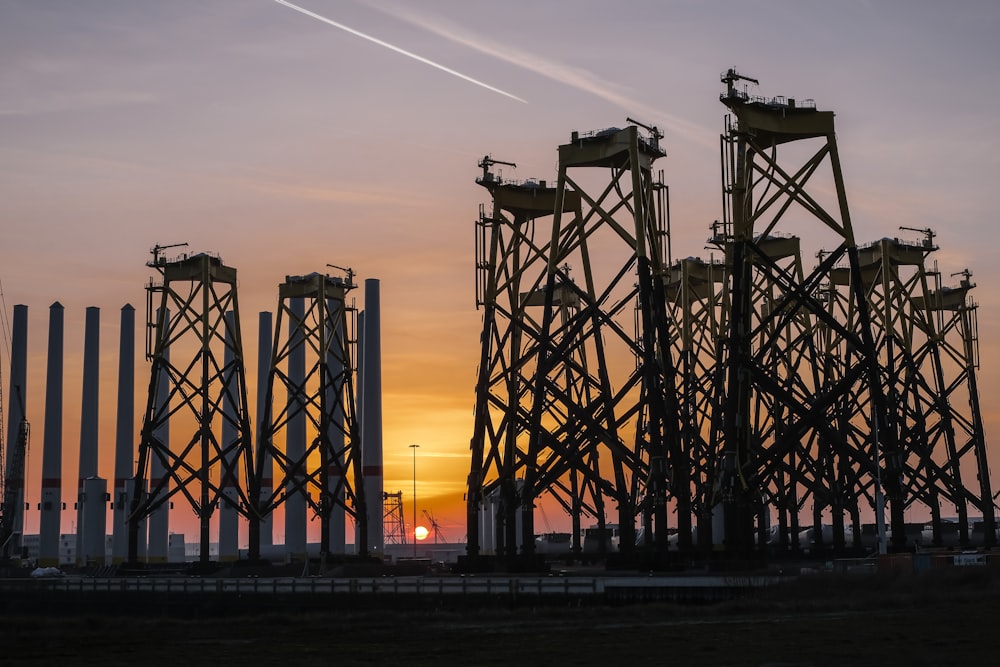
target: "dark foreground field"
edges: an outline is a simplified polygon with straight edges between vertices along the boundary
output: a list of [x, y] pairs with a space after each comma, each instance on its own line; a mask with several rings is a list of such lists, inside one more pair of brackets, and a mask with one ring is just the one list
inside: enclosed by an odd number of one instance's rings
[[985, 568], [967, 568], [916, 576], [818, 575], [775, 587], [751, 599], [701, 606], [654, 604], [619, 606], [526, 606], [517, 608], [447, 609], [444, 605], [422, 611], [366, 610], [274, 614], [191, 620], [151, 616], [123, 605], [119, 613], [72, 617], [8, 614], [0, 619], [0, 665], [168, 665], [183, 667], [208, 664], [281, 665], [626, 665], [646, 661], [651, 665], [999, 665], [997, 643], [1000, 632], [1000, 574]]

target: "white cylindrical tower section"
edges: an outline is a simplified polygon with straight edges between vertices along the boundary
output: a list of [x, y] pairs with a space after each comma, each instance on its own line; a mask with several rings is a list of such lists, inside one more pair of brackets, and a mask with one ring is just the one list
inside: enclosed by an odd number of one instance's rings
[[[330, 543], [326, 546], [330, 554], [346, 554], [346, 516], [344, 506], [344, 492], [341, 471], [344, 463], [342, 455], [338, 460], [329, 462], [327, 491], [332, 497], [334, 503], [329, 516], [329, 527]], [[333, 450], [340, 453], [344, 450], [345, 442], [344, 432], [345, 416], [343, 407], [346, 396], [334, 396], [334, 387], [328, 385], [326, 390], [328, 394], [325, 398], [326, 405], [336, 406], [332, 413], [327, 435]], [[331, 335], [334, 340], [343, 340], [347, 333], [342, 330], [345, 322], [346, 303], [342, 300], [329, 299], [327, 303], [327, 311], [330, 315], [334, 329]], [[327, 361], [330, 377], [338, 377], [344, 374], [344, 360], [331, 348]]]
[[100, 567], [105, 565], [106, 557], [105, 540], [107, 515], [106, 510], [107, 486], [107, 480], [95, 476], [83, 479], [83, 491], [81, 495], [81, 505], [84, 511], [80, 514], [82, 527], [77, 533], [82, 536], [81, 550], [78, 554], [77, 561], [81, 566]]
[[495, 518], [497, 514], [499, 503], [499, 493], [496, 491], [486, 496], [479, 511], [479, 542], [481, 555], [494, 555], [496, 552], [496, 529]]
[[114, 477], [114, 486], [112, 498], [113, 516], [112, 562], [119, 565], [128, 559], [128, 532], [127, 517], [132, 499], [129, 482], [134, 474], [133, 464], [136, 444], [134, 405], [135, 377], [135, 310], [129, 303], [121, 309], [119, 355]]
[[[148, 536], [147, 563], [164, 563], [168, 561], [169, 547], [169, 501], [165, 501], [150, 512], [148, 518]], [[163, 480], [166, 485], [160, 490], [159, 497], [169, 496], [169, 481], [165, 467], [159, 456], [150, 456], [149, 487], [147, 492], [152, 493]], [[156, 393], [158, 404], [156, 408], [157, 414], [167, 414], [169, 410], [170, 378], [168, 373], [163, 372], [158, 375], [158, 383]], [[153, 435], [162, 443], [169, 447], [169, 420], [163, 419]], [[165, 362], [169, 362], [170, 350], [168, 346], [164, 346], [162, 355]], [[169, 330], [170, 312], [164, 314], [164, 329]]]
[[[364, 392], [363, 356], [364, 346], [365, 315], [363, 310], [357, 314], [357, 360], [356, 401], [356, 416], [359, 441], [363, 432], [364, 412], [363, 400]], [[355, 522], [354, 532], [355, 544], [355, 552], [357, 552], [361, 542], [359, 524]], [[358, 454], [361, 458], [363, 468], [363, 442]], [[363, 496], [366, 492], [364, 485], [358, 492], [359, 496]]]
[[[304, 486], [304, 471], [299, 471], [296, 477], [288, 480], [287, 499], [284, 504], [285, 516], [285, 545], [287, 557], [294, 560], [307, 558], [307, 528], [306, 515], [307, 505]], [[301, 387], [305, 380], [305, 370], [306, 348], [302, 341], [303, 333], [301, 328], [305, 310], [304, 298], [298, 297], [289, 300], [289, 345], [291, 352], [288, 357], [289, 387]], [[290, 460], [296, 461], [304, 458], [306, 449], [306, 414], [304, 410], [303, 397], [289, 389], [287, 398], [289, 417], [286, 433], [286, 453]]]
[[[271, 312], [263, 311], [259, 313], [258, 332], [258, 364], [256, 389], [257, 393], [256, 450], [264, 458], [260, 465], [262, 472], [260, 483], [260, 498], [269, 498], [273, 490], [273, 462], [269, 451], [262, 451], [261, 435], [264, 429], [261, 421], [266, 415], [267, 386], [270, 369], [270, 361], [272, 342], [273, 317]], [[273, 545], [273, 515], [269, 513], [260, 519], [260, 544], [262, 550]]]
[[[85, 504], [98, 502], [93, 494], [85, 497], [84, 480], [96, 477], [98, 472], [99, 426], [100, 309], [96, 307], [87, 307], [85, 317], [85, 326], [80, 432], [80, 444], [78, 477], [76, 533], [76, 557], [77, 565], [87, 565], [84, 543], [87, 539], [84, 532], [86, 528], [96, 528], [96, 522], [87, 523], [84, 519]], [[100, 522], [102, 549], [106, 519]], [[100, 501], [103, 508], [104, 495], [102, 492]], [[103, 566], [103, 550], [100, 558]], [[91, 508], [90, 513], [97, 512]]]
[[[237, 478], [223, 473], [220, 489], [221, 497], [219, 507], [218, 557], [220, 562], [232, 562], [238, 560], [239, 498]], [[231, 332], [235, 331], [235, 314], [231, 310], [224, 315], [227, 320], [224, 365], [229, 371], [223, 376], [227, 388], [223, 396], [222, 407], [223, 417], [221, 429], [222, 447], [228, 447], [237, 438], [236, 419], [236, 402], [233, 398], [238, 390], [237, 383], [237, 376], [233, 369], [235, 357]], [[231, 449], [228, 454], [227, 467], [233, 467], [236, 456], [236, 449]]]
[[64, 307], [57, 302], [50, 306], [49, 318], [43, 447], [40, 514], [39, 556], [38, 565], [42, 567], [59, 567], [59, 545], [62, 503], [61, 496], [62, 479], [61, 474], [62, 465], [63, 367]]
[[[1, 551], [13, 557], [18, 557], [22, 555], [24, 515], [25, 461], [23, 457], [16, 471], [8, 464], [12, 457], [13, 447], [17, 446], [21, 423], [25, 416], [22, 407], [26, 404], [27, 396], [26, 374], [27, 364], [27, 329], [28, 309], [26, 305], [14, 305], [9, 376], [7, 440], [7, 453], [8, 461], [0, 461], [8, 475], [13, 474], [18, 476], [20, 489], [15, 505], [16, 511], [12, 525], [12, 533], [9, 542]], [[7, 483], [14, 481], [8, 478]]]
[[361, 408], [362, 471], [368, 522], [368, 545], [370, 554], [381, 558], [384, 552], [383, 497], [382, 406], [380, 324], [380, 285], [378, 279], [366, 279], [364, 283], [364, 321], [360, 371], [362, 378], [359, 384], [363, 389]]

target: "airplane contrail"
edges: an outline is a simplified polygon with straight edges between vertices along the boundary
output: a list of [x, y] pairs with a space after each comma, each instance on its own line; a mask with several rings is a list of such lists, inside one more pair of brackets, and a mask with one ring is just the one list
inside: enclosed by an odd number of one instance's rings
[[368, 4], [385, 14], [425, 29], [453, 42], [522, 68], [565, 85], [596, 96], [631, 112], [651, 118], [661, 119], [660, 127], [666, 126], [679, 135], [697, 143], [709, 146], [717, 146], [718, 139], [716, 130], [648, 105], [620, 88], [614, 81], [609, 81], [585, 69], [570, 66], [537, 54], [498, 44], [482, 34], [474, 33], [447, 20], [429, 18], [425, 13], [414, 12], [409, 5], [402, 6], [395, 2], [383, 0], [375, 2], [368, 0]]
[[517, 101], [527, 104], [527, 101], [517, 96], [449, 68], [440, 64], [374, 37], [315, 13], [285, 0], [274, 0], [278, 3], [285, 6], [347, 32], [433, 67], [464, 80]]

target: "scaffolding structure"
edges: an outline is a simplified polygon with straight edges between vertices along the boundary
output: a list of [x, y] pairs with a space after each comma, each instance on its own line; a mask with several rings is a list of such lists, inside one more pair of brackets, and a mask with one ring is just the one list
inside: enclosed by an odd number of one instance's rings
[[[518, 182], [505, 180], [491, 169], [497, 164], [516, 165], [486, 156], [479, 164], [484, 173], [476, 181], [492, 193], [493, 207], [489, 214], [481, 207], [476, 229], [476, 306], [483, 309], [482, 345], [476, 389], [476, 401], [467, 502], [468, 552], [473, 559], [479, 556], [481, 547], [488, 543], [487, 550], [509, 559], [516, 558], [519, 541], [518, 522], [522, 468], [519, 452], [526, 449], [529, 418], [526, 395], [535, 371], [541, 324], [537, 298], [530, 298], [542, 291], [549, 244], [543, 223], [555, 211], [557, 190], [543, 182]], [[579, 209], [579, 198], [571, 196], [563, 198], [562, 205], [572, 212]], [[563, 501], [571, 508], [580, 508], [579, 491]], [[480, 512], [484, 505], [495, 512], [480, 527]], [[565, 310], [574, 307], [572, 298], [557, 300]]]
[[[271, 492], [254, 500], [260, 516], [266, 516], [284, 504], [286, 515], [300, 513], [286, 531], [286, 546], [291, 550], [305, 548], [305, 508], [321, 521], [321, 557], [343, 550], [345, 514], [353, 519], [358, 530], [358, 554], [368, 554], [366, 509], [362, 489], [360, 430], [355, 401], [355, 311], [346, 294], [355, 287], [352, 271], [344, 278], [315, 273], [304, 276], [289, 276], [279, 287], [278, 312], [262, 415], [255, 480], [271, 479], [271, 471], [263, 468], [264, 461], [273, 461], [275, 473]], [[259, 554], [259, 544], [250, 543], [252, 558]]]
[[[479, 513], [486, 496], [499, 489], [496, 521], [497, 553], [509, 559], [534, 560], [534, 511], [541, 496], [552, 498], [573, 518], [573, 552], [580, 553], [580, 518], [592, 516], [600, 533], [606, 530], [607, 507], [617, 511], [623, 552], [635, 549], [635, 521], [640, 514], [651, 544], [654, 533], [666, 549], [667, 459], [679, 455], [673, 367], [666, 347], [667, 321], [662, 279], [667, 263], [664, 187], [652, 174], [652, 162], [664, 155], [656, 128], [645, 127], [648, 137], [634, 124], [587, 134], [573, 133], [570, 143], [559, 147], [559, 177], [554, 190], [539, 184], [505, 184], [490, 172], [491, 161], [482, 161], [483, 177], [477, 180], [495, 197], [492, 216], [481, 214], [476, 259], [483, 293], [476, 299], [485, 309], [469, 489], [469, 557], [478, 557]], [[535, 236], [535, 218], [552, 214], [551, 237]]]
[[[939, 276], [935, 289], [929, 294], [927, 306], [937, 324], [936, 338], [942, 369], [938, 382], [938, 404], [948, 417], [941, 421], [954, 431], [955, 450], [949, 453], [953, 462], [965, 467], [964, 479], [976, 477], [978, 489], [955, 485], [955, 492], [947, 497], [957, 505], [968, 503], [981, 512], [982, 520], [979, 525], [971, 524], [973, 543], [993, 547], [998, 543], [995, 502], [991, 484], [983, 420], [979, 399], [977, 372], [980, 366], [978, 343], [978, 330], [977, 305], [968, 293], [976, 286], [971, 282], [971, 272], [966, 269], [951, 276], [962, 276], [957, 287], [942, 286]], [[918, 297], [914, 300], [916, 308], [921, 305]]]
[[[250, 521], [252, 539], [256, 523], [249, 494], [253, 472], [252, 437], [248, 410], [241, 334], [239, 327], [236, 270], [223, 264], [220, 258], [203, 253], [168, 260], [159, 253], [166, 247], [156, 246], [149, 266], [160, 272], [162, 283], [150, 282], [147, 288], [147, 358], [152, 362], [148, 398], [139, 443], [133, 495], [129, 515], [129, 562], [138, 562], [140, 524], [156, 509], [168, 507], [174, 497], [184, 498], [199, 520], [200, 561], [209, 562], [210, 520], [220, 503], [236, 504], [236, 510]], [[169, 424], [175, 433], [185, 429], [189, 436], [175, 439], [176, 447], [161, 435]], [[162, 467], [163, 475], [150, 479], [150, 465], [155, 460]], [[236, 489], [235, 496], [223, 492], [223, 488]]]
[[[732, 112], [722, 139], [724, 199], [724, 221], [727, 226], [727, 258], [731, 266], [723, 431], [716, 496], [723, 509], [725, 551], [734, 557], [745, 556], [767, 540], [770, 494], [783, 503], [801, 493], [814, 495], [814, 512], [820, 508], [831, 477], [822, 473], [842, 467], [835, 459], [868, 464], [873, 473], [877, 455], [870, 451], [858, 451], [832, 427], [833, 407], [849, 396], [855, 405], [871, 406], [877, 438], [870, 442], [890, 459], [897, 447], [885, 423], [885, 393], [881, 386], [865, 296], [856, 279], [846, 295], [849, 310], [856, 316], [848, 323], [832, 320], [815, 294], [842, 258], [855, 277], [860, 269], [838, 154], [832, 112], [819, 112], [811, 101], [804, 104], [782, 98], [757, 98], [738, 88], [738, 81], [757, 82], [730, 69], [721, 77], [728, 89], [719, 98]], [[831, 235], [836, 247], [806, 276], [776, 262], [778, 256], [769, 247], [781, 222], [798, 231]], [[850, 347], [854, 358], [836, 377], [818, 377], [819, 357], [812, 345], [808, 321], [823, 320], [835, 339]], [[776, 338], [791, 327], [809, 356], [799, 374], [799, 361], [789, 357], [795, 347]], [[755, 306], [754, 295], [765, 291], [772, 295], [766, 309]]]
[[403, 510], [402, 491], [394, 493], [383, 492], [383, 506], [384, 544], [407, 545], [407, 534]]
[[[920, 243], [885, 238], [861, 248], [862, 276], [866, 282], [885, 385], [890, 388], [890, 407], [905, 457], [901, 464], [904, 510], [918, 501], [931, 511], [932, 545], [941, 546], [946, 542], [967, 547], [971, 542], [970, 506], [981, 513], [984, 531], [976, 542], [992, 546], [996, 541], [988, 472], [985, 467], [985, 445], [975, 424], [979, 398], [972, 399], [970, 384], [974, 384], [974, 338], [967, 341], [965, 333], [973, 328], [963, 315], [974, 314], [974, 306], [965, 298], [972, 284], [966, 279], [962, 288], [948, 291], [952, 298], [946, 309], [940, 273], [936, 267], [927, 268], [928, 257], [937, 250], [932, 230], [922, 230], [927, 237]], [[942, 503], [946, 501], [955, 509], [955, 517], [944, 525]], [[893, 533], [893, 545], [901, 549], [907, 541]], [[978, 488], [968, 487], [964, 478], [976, 475]], [[959, 317], [944, 318], [949, 311]]]
[[[481, 209], [477, 237], [477, 305], [485, 310], [469, 486], [469, 557], [480, 554], [480, 522], [495, 530], [496, 553], [508, 559], [532, 557], [535, 503], [553, 497], [573, 519], [571, 554], [581, 556], [581, 533], [606, 534], [605, 516], [617, 510], [618, 551], [625, 559], [668, 555], [754, 560], [763, 554], [903, 549], [922, 538], [903, 514], [918, 503], [930, 511], [931, 545], [994, 545], [998, 539], [977, 388], [977, 316], [967, 270], [958, 288], [943, 287], [939, 271], [926, 265], [935, 247], [932, 232], [919, 244], [889, 238], [860, 247], [854, 237], [831, 111], [818, 111], [813, 101], [750, 95], [751, 79], [731, 69], [723, 73], [720, 100], [730, 111], [721, 140], [723, 212], [708, 241], [714, 256], [671, 261], [665, 187], [651, 176], [652, 161], [663, 155], [655, 128], [644, 138], [635, 126], [574, 136], [560, 150], [558, 186], [505, 181], [490, 171], [495, 161], [483, 159], [481, 183], [494, 197], [490, 216]], [[552, 237], [536, 235], [536, 221], [552, 217]], [[803, 262], [805, 242], [819, 246], [812, 269]], [[583, 532], [579, 518], [592, 515], [598, 524]], [[632, 332], [622, 323], [632, 313]], [[944, 516], [949, 503], [957, 516]]]
[[691, 550], [696, 540], [699, 550], [711, 551], [713, 537], [712, 530], [713, 496], [715, 485], [715, 463], [722, 426], [716, 421], [722, 414], [718, 389], [722, 380], [723, 360], [722, 333], [726, 328], [728, 292], [726, 288], [728, 271], [726, 263], [712, 258], [707, 262], [695, 257], [689, 257], [673, 263], [663, 283], [671, 330], [671, 353], [676, 361], [680, 425], [681, 457], [672, 463], [673, 468], [687, 465], [692, 519], [696, 521], [697, 540], [692, 533], [690, 521], [686, 530], [677, 528], [677, 546], [679, 550]]

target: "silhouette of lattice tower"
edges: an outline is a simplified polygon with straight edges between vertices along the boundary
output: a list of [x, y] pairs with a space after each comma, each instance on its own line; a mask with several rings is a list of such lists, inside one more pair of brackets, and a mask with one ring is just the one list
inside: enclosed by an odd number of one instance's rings
[[[493, 199], [490, 215], [481, 207], [476, 236], [476, 304], [483, 309], [482, 347], [478, 373], [471, 465], [468, 488], [468, 554], [475, 559], [480, 553], [481, 537], [501, 556], [515, 558], [520, 537], [517, 530], [523, 460], [520, 453], [527, 449], [530, 408], [528, 391], [535, 371], [541, 326], [540, 299], [545, 278], [551, 227], [543, 224], [555, 211], [557, 189], [540, 182], [515, 183], [491, 171], [495, 164], [515, 165], [485, 156], [480, 164], [484, 174], [476, 182], [489, 190]], [[578, 475], [570, 474], [568, 486], [553, 496], [573, 518], [576, 549], [580, 548], [579, 528], [583, 502]], [[566, 311], [577, 308], [577, 301], [569, 291], [559, 287], [558, 305]], [[569, 193], [562, 201], [563, 208], [571, 213], [579, 211], [579, 197]], [[490, 535], [480, 535], [480, 511], [496, 511], [481, 528], [495, 531]]]
[[[952, 460], [959, 458], [965, 480], [975, 476], [978, 482], [978, 494], [974, 488], [967, 487], [953, 499], [956, 505], [967, 503], [980, 512], [982, 517], [980, 541], [984, 546], [991, 547], [997, 544], [995, 507], [992, 493], [977, 376], [979, 365], [977, 305], [968, 293], [976, 286], [971, 281], [971, 273], [966, 269], [951, 276], [961, 275], [958, 287], [942, 286], [939, 273], [934, 288], [923, 303], [921, 295], [914, 297], [914, 308], [926, 307], [936, 325], [937, 343], [941, 360], [941, 372], [937, 382], [940, 410], [950, 412], [950, 418], [941, 420], [943, 425], [954, 429], [955, 451], [948, 453]], [[976, 526], [973, 522], [971, 541], [975, 542]], [[938, 535], [936, 531], [932, 540], [938, 543]]]
[[[490, 404], [487, 374], [481, 374], [477, 395], [477, 418], [482, 419], [473, 438], [473, 468], [470, 476], [469, 537], [473, 537], [486, 474], [495, 471], [499, 478], [504, 529], [510, 534], [519, 522], [521, 555], [530, 561], [534, 556], [534, 511], [536, 501], [544, 495], [552, 496], [575, 518], [590, 514], [602, 530], [606, 524], [606, 505], [617, 510], [622, 551], [634, 550], [636, 517], [644, 510], [655, 524], [661, 547], [666, 545], [668, 437], [677, 435], [672, 366], [664, 341], [668, 340], [662, 279], [665, 268], [665, 231], [659, 184], [653, 179], [652, 162], [665, 154], [658, 145], [661, 135], [652, 127], [648, 139], [633, 125], [585, 135], [574, 133], [570, 143], [559, 147], [559, 169], [549, 242], [527, 239], [532, 271], [515, 261], [513, 273], [522, 281], [518, 292], [508, 292], [510, 301], [523, 309], [511, 321], [511, 330], [529, 334], [519, 360], [517, 381], [506, 387], [508, 400]], [[501, 413], [500, 422], [524, 437], [482, 454], [487, 410], [492, 407]], [[486, 265], [486, 282], [506, 280], [505, 268], [492, 253]], [[484, 360], [488, 366], [494, 350], [494, 325], [484, 317]], [[493, 219], [504, 209], [495, 202]]]
[[[766, 371], [771, 390], [756, 392], [751, 413], [751, 438], [757, 443], [777, 443], [789, 429], [795, 429], [800, 420], [795, 409], [816, 393], [823, 381], [820, 371], [823, 355], [815, 340], [815, 314], [807, 308], [799, 308], [787, 313], [781, 312], [789, 307], [787, 287], [774, 280], [773, 275], [785, 276], [793, 284], [802, 284], [805, 278], [801, 255], [801, 238], [773, 233], [753, 239], [759, 255], [754, 256], [753, 287], [751, 298], [755, 337], [752, 343], [756, 359]], [[756, 540], [762, 545], [769, 540], [768, 523], [776, 514], [778, 545], [787, 547], [790, 539], [794, 546], [799, 533], [799, 508], [811, 502], [813, 509], [812, 519], [817, 541], [822, 539], [822, 508], [834, 507], [833, 524], [841, 526], [838, 509], [843, 504], [837, 481], [831, 447], [837, 440], [836, 432], [826, 422], [818, 421], [804, 431], [799, 439], [785, 440], [782, 448], [771, 453], [768, 463], [761, 471], [759, 485], [764, 506]]]
[[[975, 437], [960, 442], [959, 435], [972, 416], [958, 406], [976, 403], [965, 386], [960, 401], [951, 402], [958, 389], [948, 377], [962, 376], [967, 367], [962, 340], [948, 346], [944, 339], [944, 309], [939, 301], [942, 294], [940, 273], [934, 268], [927, 270], [928, 257], [937, 250], [931, 229], [925, 231], [926, 238], [920, 243], [885, 238], [863, 247], [860, 253], [862, 272], [871, 305], [873, 328], [885, 385], [889, 390], [889, 407], [900, 430], [898, 436], [903, 454], [902, 469], [903, 507], [907, 508], [917, 501], [931, 510], [933, 542], [943, 545], [942, 500], [951, 503], [957, 515], [953, 524], [957, 533], [957, 542], [963, 546], [970, 545], [969, 504], [981, 512], [984, 520], [992, 521], [989, 478], [980, 474], [985, 452]], [[905, 548], [908, 536], [897, 537], [894, 531], [892, 541], [895, 548]], [[965, 477], [979, 476], [979, 489], [966, 488]], [[995, 541], [995, 533], [991, 529], [980, 538]], [[960, 298], [956, 304], [964, 308], [965, 300]], [[963, 466], [963, 456], [971, 461]]]
[[[260, 515], [267, 515], [283, 504], [286, 513], [309, 510], [320, 520], [321, 553], [325, 555], [343, 539], [341, 516], [350, 516], [358, 528], [358, 554], [368, 554], [367, 521], [362, 488], [360, 433], [355, 401], [354, 328], [354, 307], [347, 302], [347, 293], [355, 287], [350, 270], [346, 279], [316, 273], [289, 277], [279, 287], [279, 304], [259, 439], [258, 464], [271, 458], [275, 472], [271, 495], [259, 497]], [[304, 522], [296, 539], [286, 533], [286, 548], [295, 549], [294, 538], [305, 544]], [[269, 471], [258, 468], [257, 479], [266, 479]]]
[[[873, 419], [872, 408], [875, 404], [864, 382], [855, 384], [856, 372], [863, 360], [853, 342], [841, 334], [841, 329], [856, 331], [860, 325], [860, 315], [856, 305], [858, 283], [867, 294], [865, 274], [871, 272], [861, 268], [855, 273], [844, 257], [828, 271], [827, 280], [815, 294], [824, 305], [828, 317], [816, 319], [816, 334], [821, 382], [828, 387], [843, 387], [831, 400], [830, 425], [835, 435], [824, 434], [822, 464], [826, 473], [829, 494], [813, 507], [813, 547], [823, 549], [822, 512], [830, 511], [832, 546], [839, 547], [846, 539], [843, 512], [851, 517], [852, 546], [875, 547], [885, 530], [883, 509], [885, 504], [883, 486], [893, 487], [893, 481], [883, 474], [883, 469], [902, 471], [892, 460], [884, 466], [875, 466], [880, 454], [878, 442], [893, 442], [893, 434], [878, 433], [880, 428], [884, 431], [892, 421], [891, 416], [883, 415], [880, 423]], [[870, 530], [872, 524], [863, 522], [861, 511], [864, 505], [875, 511], [875, 530]], [[788, 543], [782, 541], [780, 546], [795, 549], [810, 546], [799, 543], [798, 532], [794, 530]], [[872, 332], [873, 354], [877, 354], [874, 325], [870, 322], [871, 301], [861, 313], [869, 315], [868, 329]], [[885, 401], [883, 409], [888, 410], [889, 388], [878, 383]], [[824, 263], [828, 253], [822, 250], [817, 253], [820, 263]], [[884, 378], [880, 363], [874, 371]], [[898, 495], [900, 486], [893, 489]]]
[[683, 551], [692, 548], [692, 517], [697, 519], [699, 549], [710, 550], [712, 545], [712, 511], [719, 441], [721, 409], [719, 403], [724, 358], [721, 348], [728, 312], [728, 270], [725, 261], [689, 257], [673, 263], [664, 282], [668, 313], [674, 334], [671, 338], [672, 353], [676, 365], [682, 459], [689, 462], [688, 473], [675, 475], [677, 489], [673, 495], [689, 494], [690, 511], [685, 513], [678, 502], [678, 549]]
[[[253, 471], [251, 437], [238, 306], [236, 270], [223, 264], [219, 258], [204, 253], [189, 255], [170, 261], [160, 255], [162, 247], [156, 246], [149, 266], [161, 273], [163, 283], [148, 285], [147, 356], [152, 362], [147, 404], [140, 438], [135, 488], [129, 519], [129, 561], [137, 562], [139, 527], [143, 519], [174, 498], [184, 498], [199, 520], [200, 561], [204, 563], [209, 559], [210, 520], [220, 503], [237, 503], [237, 510], [250, 521], [252, 535], [257, 524], [248, 493]], [[163, 466], [164, 474], [158, 479], [149, 479], [151, 461], [155, 459]], [[169, 422], [174, 446], [159, 437]], [[222, 492], [235, 487], [236, 495]], [[228, 440], [219, 433], [231, 434]]]
[[[725, 401], [716, 500], [722, 506], [726, 550], [735, 555], [752, 551], [766, 533], [771, 497], [776, 488], [800, 487], [816, 494], [822, 489], [822, 466], [845, 467], [831, 458], [841, 458], [884, 480], [890, 497], [899, 498], [898, 444], [888, 423], [865, 296], [859, 280], [851, 280], [847, 305], [855, 315], [848, 325], [829, 316], [825, 305], [816, 296], [838, 261], [845, 260], [853, 277], [859, 276], [858, 254], [846, 198], [831, 112], [818, 111], [811, 100], [755, 97], [737, 87], [739, 81], [757, 82], [730, 69], [721, 76], [728, 89], [719, 98], [732, 112], [722, 139], [725, 231], [728, 236], [727, 262], [731, 263], [729, 328], [725, 339]], [[823, 364], [794, 375], [799, 363], [788, 356], [792, 339], [805, 343], [805, 334], [818, 319], [828, 326], [835, 344], [852, 352], [832, 375], [808, 377]], [[763, 243], [774, 238], [779, 224], [786, 225], [783, 230], [836, 246], [809, 275], [797, 275], [777, 263]], [[828, 424], [835, 421], [835, 406], [842, 400], [869, 406], [874, 425], [861, 442], [850, 442]], [[768, 310], [758, 310], [753, 296], [767, 290], [763, 285], [773, 283], [774, 299]], [[774, 337], [792, 324], [799, 332], [784, 342]], [[823, 361], [818, 350], [809, 352], [815, 359], [803, 358], [803, 364]], [[875, 467], [879, 459], [887, 463], [886, 473], [879, 476]], [[776, 342], [777, 352], [768, 348], [767, 340]]]
[[395, 493], [383, 492], [383, 498], [384, 516], [383, 520], [384, 530], [384, 544], [398, 544], [403, 545], [407, 544], [407, 535], [404, 517], [402, 497], [402, 490]]

